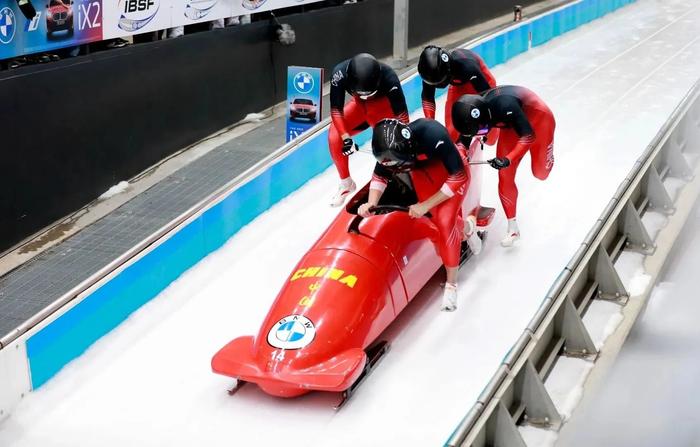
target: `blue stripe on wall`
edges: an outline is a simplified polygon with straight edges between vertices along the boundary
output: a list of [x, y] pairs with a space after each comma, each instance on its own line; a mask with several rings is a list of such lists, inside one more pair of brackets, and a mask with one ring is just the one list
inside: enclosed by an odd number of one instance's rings
[[[222, 201], [205, 212], [141, 259], [128, 267], [64, 314], [27, 339], [27, 348], [33, 388], [38, 388], [57, 373], [63, 366], [80, 355], [98, 339], [116, 327], [141, 306], [152, 299], [183, 273], [213, 251], [219, 248], [242, 227], [331, 165], [327, 147], [327, 129], [306, 142], [296, 150], [232, 193]], [[472, 48], [481, 55], [489, 66], [498, 65], [528, 50], [530, 33], [532, 33], [532, 46], [538, 46], [574, 28], [606, 14], [636, 0], [584, 0], [490, 39]], [[421, 82], [417, 76], [403, 84], [410, 111], [421, 108], [420, 92]], [[365, 131], [356, 138], [359, 145], [369, 141], [370, 131]]]

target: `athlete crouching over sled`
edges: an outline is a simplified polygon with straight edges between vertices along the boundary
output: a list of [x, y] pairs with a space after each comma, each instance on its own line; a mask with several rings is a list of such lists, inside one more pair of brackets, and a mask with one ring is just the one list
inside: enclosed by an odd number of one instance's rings
[[457, 279], [460, 257], [461, 242], [466, 238], [475, 255], [481, 250], [481, 240], [476, 233], [476, 222], [473, 216], [468, 219], [466, 232], [462, 212], [462, 203], [470, 183], [470, 173], [466, 151], [457, 148], [451, 140], [446, 128], [436, 121], [425, 119], [419, 119], [409, 124], [405, 124], [395, 119], [384, 119], [375, 126], [372, 139], [373, 154], [377, 160], [370, 186], [368, 202], [359, 207], [358, 214], [366, 218], [372, 214], [371, 208], [377, 205], [388, 183], [394, 174], [400, 172], [409, 172], [419, 202], [409, 207], [409, 216], [419, 218], [430, 212], [430, 220], [438, 227], [439, 239], [436, 243], [447, 274], [441, 309], [445, 311], [455, 311], [457, 299]]
[[455, 128], [465, 137], [486, 136], [492, 128], [500, 128], [496, 157], [488, 161], [491, 166], [499, 171], [499, 196], [508, 221], [507, 233], [501, 242], [502, 246], [509, 247], [520, 238], [520, 233], [516, 220], [516, 212], [518, 193], [515, 178], [518, 167], [525, 154], [529, 151], [531, 158], [531, 169], [534, 176], [542, 181], [547, 179], [553, 167], [553, 142], [556, 123], [553, 114], [546, 104], [533, 92], [523, 87], [513, 86], [500, 86], [477, 95], [464, 95], [452, 106], [452, 116]]
[[[386, 118], [396, 118], [407, 123], [409, 118], [406, 102], [400, 81], [394, 70], [386, 64], [379, 62], [370, 54], [362, 53], [338, 64], [335, 68], [331, 77], [330, 100], [332, 122], [328, 134], [330, 153], [341, 180], [337, 190], [331, 200], [331, 206], [338, 207], [343, 204], [347, 196], [355, 190], [356, 186], [350, 175], [348, 156], [359, 149], [351, 137], [368, 127], [372, 127], [380, 120]], [[353, 96], [348, 103], [344, 104], [346, 92]]]

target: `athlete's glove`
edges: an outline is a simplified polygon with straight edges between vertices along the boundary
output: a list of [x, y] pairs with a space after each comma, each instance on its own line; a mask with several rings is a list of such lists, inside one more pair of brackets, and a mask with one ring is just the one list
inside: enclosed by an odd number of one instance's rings
[[374, 214], [371, 210], [371, 208], [375, 206], [374, 204], [366, 203], [361, 205], [358, 209], [357, 214], [362, 217], [366, 218], [371, 216]]
[[510, 164], [510, 160], [506, 157], [497, 157], [486, 161], [493, 167], [493, 168], [498, 170], [506, 168], [511, 165]]
[[343, 140], [343, 143], [342, 154], [346, 156], [350, 155], [354, 152], [358, 151], [358, 147], [351, 138], [347, 138]]

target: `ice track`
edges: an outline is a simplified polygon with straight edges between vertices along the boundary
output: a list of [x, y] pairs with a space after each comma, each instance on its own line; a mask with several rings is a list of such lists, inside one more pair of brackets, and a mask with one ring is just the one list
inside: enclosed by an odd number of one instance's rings
[[[296, 262], [338, 212], [326, 205], [337, 180], [332, 168], [254, 221], [215, 253], [205, 259], [39, 390], [26, 398], [0, 429], [1, 447], [28, 446], [273, 446], [281, 443], [308, 446], [437, 446], [443, 443], [473, 403], [539, 305], [548, 288], [571, 257], [631, 166], [700, 73], [700, 4], [694, 0], [640, 0], [634, 4], [494, 69], [500, 84], [521, 84], [539, 93], [554, 111], [557, 121], [554, 170], [546, 183], [534, 180], [525, 161], [517, 178], [520, 189], [519, 218], [523, 239], [518, 247], [506, 251], [497, 244], [506, 226], [497, 196], [495, 171], [486, 172], [482, 202], [497, 207], [498, 215], [485, 251], [460, 272], [459, 309], [454, 313], [439, 313], [439, 288], [428, 287], [389, 330], [393, 349], [345, 408], [336, 414], [330, 406], [337, 397], [318, 393], [290, 401], [268, 397], [251, 385], [232, 398], [225, 391], [232, 381], [210, 373], [209, 362], [214, 352], [234, 336], [256, 333], [265, 313]], [[357, 154], [350, 159], [357, 183], [367, 181], [373, 161], [368, 154]]]

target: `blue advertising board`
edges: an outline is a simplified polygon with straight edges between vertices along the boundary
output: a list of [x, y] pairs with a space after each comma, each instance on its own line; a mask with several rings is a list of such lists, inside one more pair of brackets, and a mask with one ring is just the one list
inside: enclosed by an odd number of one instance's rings
[[5, 59], [17, 56], [68, 47], [90, 42], [102, 40], [102, 0], [33, 0], [33, 4], [37, 12], [33, 20], [28, 20], [23, 16], [15, 2], [5, 2], [0, 9], [0, 59]]
[[323, 68], [289, 66], [287, 80], [287, 111], [286, 142], [291, 141], [315, 125], [321, 120], [322, 104]]

